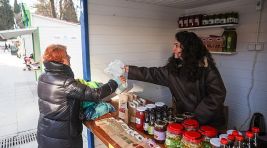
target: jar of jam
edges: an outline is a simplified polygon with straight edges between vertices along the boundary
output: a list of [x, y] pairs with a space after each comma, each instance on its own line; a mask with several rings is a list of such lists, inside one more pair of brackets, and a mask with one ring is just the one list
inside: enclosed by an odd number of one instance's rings
[[145, 115], [146, 107], [142, 106], [138, 107], [137, 106], [136, 115], [136, 129], [141, 131], [145, 130], [143, 128], [145, 119]]
[[181, 124], [175, 123], [170, 123], [167, 127], [166, 138], [165, 142], [165, 146], [168, 148], [175, 148], [179, 147], [178, 148], [182, 147], [181, 142], [183, 131], [183, 126]]
[[157, 110], [161, 111], [165, 105], [165, 103], [161, 102], [157, 102], [155, 103], [156, 107], [156, 111]]
[[157, 121], [155, 122], [154, 133], [154, 138], [157, 143], [163, 144], [165, 142], [166, 136], [166, 123], [162, 121]]
[[148, 129], [150, 118], [149, 113], [150, 112], [146, 110], [145, 113], [145, 119], [143, 129], [144, 129], [144, 133], [147, 134], [148, 134]]
[[181, 141], [183, 145], [183, 148], [201, 148], [201, 144], [203, 140], [202, 136], [199, 132], [195, 131], [186, 131], [185, 133], [184, 131], [183, 137]]
[[199, 125], [198, 121], [193, 119], [188, 119], [184, 120], [182, 124], [184, 127], [186, 131], [196, 131], [198, 129]]
[[216, 137], [218, 133], [217, 129], [213, 128], [215, 127], [207, 126], [201, 126], [199, 130], [200, 133], [202, 134], [204, 139], [203, 140], [202, 144], [203, 148], [211, 148], [212, 146], [210, 142], [211, 137], [212, 138], [215, 138]]
[[148, 133], [149, 135], [153, 135], [154, 134], [154, 130], [155, 118], [155, 113], [154, 112], [150, 112], [149, 114], [150, 120], [148, 126]]
[[195, 114], [191, 112], [185, 112], [181, 115], [183, 115], [185, 119], [191, 119], [195, 117]]
[[183, 122], [185, 118], [182, 114], [178, 114], [177, 116], [176, 114], [175, 121], [177, 123], [182, 123]]

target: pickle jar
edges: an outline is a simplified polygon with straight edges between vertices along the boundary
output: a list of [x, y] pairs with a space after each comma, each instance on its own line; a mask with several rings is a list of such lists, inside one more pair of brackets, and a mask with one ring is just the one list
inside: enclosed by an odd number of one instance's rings
[[185, 131], [183, 135], [183, 137], [181, 141], [183, 146], [183, 148], [201, 148], [202, 145], [201, 144], [203, 140], [202, 136], [199, 132], [195, 131]]
[[188, 119], [184, 120], [182, 124], [184, 127], [186, 131], [196, 131], [198, 129], [199, 125], [198, 121], [194, 119]]
[[183, 131], [183, 126], [181, 124], [177, 123], [170, 123], [167, 127], [166, 138], [165, 142], [165, 146], [168, 148], [181, 148], [182, 146], [181, 142]]
[[154, 138], [157, 143], [163, 144], [165, 142], [166, 136], [166, 123], [162, 121], [157, 121], [155, 122], [154, 131]]
[[215, 127], [207, 126], [201, 126], [199, 130], [199, 132], [203, 135], [203, 139], [202, 146], [204, 148], [212, 148], [212, 146], [210, 142], [211, 137], [212, 138], [215, 138], [216, 137], [218, 133], [217, 129], [213, 128]]

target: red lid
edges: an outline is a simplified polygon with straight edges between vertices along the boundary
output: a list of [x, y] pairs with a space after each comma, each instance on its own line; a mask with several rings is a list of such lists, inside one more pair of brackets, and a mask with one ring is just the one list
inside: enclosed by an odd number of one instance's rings
[[213, 128], [215, 127], [209, 126], [201, 126], [199, 132], [203, 135], [211, 138], [216, 136], [217, 134], [217, 129]]
[[233, 130], [232, 133], [232, 135], [236, 137], [237, 135], [238, 137], [239, 133], [237, 130]]
[[220, 143], [223, 145], [227, 145], [228, 144], [228, 140], [225, 138], [221, 138]]
[[167, 126], [167, 130], [172, 133], [177, 135], [181, 135], [183, 132], [183, 126], [181, 124], [177, 123], [171, 123]]
[[199, 132], [195, 131], [186, 131], [185, 133], [184, 131], [183, 138], [186, 138], [184, 139], [190, 142], [197, 144], [201, 143], [203, 141], [202, 136]]
[[234, 141], [235, 140], [235, 136], [231, 134], [227, 136], [227, 139], [231, 141]]
[[254, 136], [252, 132], [248, 131], [246, 133], [246, 137], [251, 138], [255, 137]]
[[238, 141], [243, 141], [244, 139], [245, 138], [241, 135], [237, 135], [236, 138]]
[[261, 130], [257, 127], [253, 127], [252, 130], [253, 133], [259, 133], [260, 131]]
[[186, 128], [198, 128], [199, 124], [197, 120], [191, 119], [187, 119], [183, 121], [183, 126]]

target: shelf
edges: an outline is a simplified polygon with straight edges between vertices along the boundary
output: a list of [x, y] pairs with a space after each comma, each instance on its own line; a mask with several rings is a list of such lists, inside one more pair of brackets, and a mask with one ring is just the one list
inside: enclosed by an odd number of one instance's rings
[[218, 28], [224, 28], [235, 27], [239, 24], [226, 24], [222, 25], [218, 25], [204, 26], [195, 27], [181, 28], [175, 29], [180, 31], [185, 30], [192, 30], [203, 29]]
[[211, 54], [215, 54], [228, 55], [233, 55], [238, 53], [236, 52], [216, 52], [210, 51]]

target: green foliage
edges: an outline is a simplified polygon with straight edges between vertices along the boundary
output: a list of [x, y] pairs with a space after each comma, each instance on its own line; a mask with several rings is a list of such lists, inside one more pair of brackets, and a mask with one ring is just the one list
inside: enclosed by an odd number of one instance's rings
[[9, 0], [0, 0], [0, 30], [5, 30], [12, 29], [14, 24], [14, 15], [11, 7], [9, 3]]

